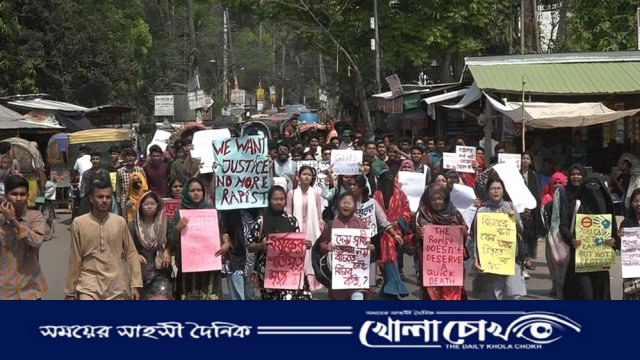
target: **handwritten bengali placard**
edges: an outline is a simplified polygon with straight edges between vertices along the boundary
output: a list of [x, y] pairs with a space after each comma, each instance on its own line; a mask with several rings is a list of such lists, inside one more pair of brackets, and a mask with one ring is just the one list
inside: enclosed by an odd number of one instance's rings
[[460, 226], [447, 226], [425, 225], [424, 227], [422, 267], [423, 271], [423, 286], [427, 287], [440, 286], [464, 286], [464, 272], [463, 268], [464, 256], [462, 231]]
[[624, 234], [621, 239], [621, 252], [622, 274], [622, 278], [640, 278], [640, 227], [634, 228], [623, 228]]
[[511, 216], [505, 213], [477, 213], [477, 247], [480, 264], [485, 273], [504, 275], [515, 275], [515, 262], [517, 246], [517, 236], [515, 219]]
[[510, 163], [516, 165], [519, 171], [521, 168], [521, 160], [522, 156], [520, 154], [500, 153], [498, 155], [498, 163]]
[[320, 161], [312, 160], [304, 160], [300, 161], [297, 161], [297, 169], [299, 169], [303, 166], [308, 166], [316, 170], [316, 174], [318, 174], [327, 170], [330, 166], [329, 162]]
[[332, 253], [332, 289], [361, 289], [369, 287], [370, 265], [370, 244], [371, 246], [370, 232], [366, 229], [348, 229], [350, 228], [338, 229], [334, 228], [332, 231], [332, 239], [335, 249]]
[[475, 168], [474, 170], [473, 164], [476, 160], [476, 154], [477, 148], [470, 146], [456, 146], [456, 152], [458, 159], [456, 166], [456, 171], [460, 172], [469, 173], [475, 173]]
[[268, 237], [269, 244], [268, 245], [264, 278], [264, 289], [272, 289], [297, 290], [302, 288], [304, 273], [304, 265], [306, 252], [305, 239], [307, 234], [301, 233], [283, 233], [279, 234], [273, 234]]
[[363, 152], [360, 150], [332, 150], [331, 155], [331, 166], [335, 175], [357, 175], [361, 174], [360, 167], [362, 163], [363, 156]]
[[575, 271], [579, 273], [586, 272], [591, 272], [607, 270], [615, 263], [615, 253], [611, 247], [605, 244], [605, 240], [611, 238], [612, 234], [612, 222], [610, 214], [594, 215], [577, 214], [576, 217], [575, 227], [576, 239], [581, 241], [580, 246], [576, 248], [575, 255]]
[[377, 235], [378, 231], [377, 223], [377, 219], [375, 213], [375, 201], [368, 201], [367, 203], [359, 205], [355, 213], [355, 216], [363, 221], [373, 236]]
[[216, 165], [216, 187], [215, 202], [217, 210], [241, 209], [267, 207], [267, 196], [270, 186], [270, 170], [266, 137], [249, 136], [240, 138], [230, 138], [222, 140], [214, 140], [213, 146]]
[[163, 198], [164, 210], [165, 214], [169, 221], [172, 221], [175, 213], [179, 207], [180, 205], [181, 200], [179, 199]]
[[190, 210], [179, 210], [181, 218], [185, 218], [189, 219], [188, 224], [181, 234], [181, 251], [182, 269], [183, 273], [210, 271], [222, 269], [221, 257], [215, 255], [220, 248], [220, 236], [219, 232], [217, 211], [214, 209], [192, 209]]

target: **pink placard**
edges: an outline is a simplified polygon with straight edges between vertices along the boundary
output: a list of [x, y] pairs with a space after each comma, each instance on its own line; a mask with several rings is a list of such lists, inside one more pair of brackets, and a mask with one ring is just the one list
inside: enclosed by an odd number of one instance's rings
[[464, 273], [463, 269], [464, 253], [462, 232], [460, 226], [447, 226], [425, 225], [424, 228], [423, 251], [423, 286], [427, 287], [448, 286], [463, 286], [464, 282]]
[[270, 243], [268, 247], [265, 270], [264, 283], [264, 289], [270, 289], [298, 290], [302, 288], [304, 273], [304, 264], [306, 252], [305, 241], [306, 233], [283, 233], [281, 234], [273, 234], [268, 237]]
[[176, 210], [178, 210], [178, 209], [180, 205], [180, 199], [175, 199], [165, 198], [163, 199], [164, 207], [164, 212], [168, 219], [168, 221], [172, 221]]
[[202, 209], [198, 210], [180, 210], [180, 214], [181, 218], [188, 218], [189, 222], [185, 229], [181, 232], [181, 247], [182, 271], [186, 273], [191, 272], [198, 272], [218, 270], [222, 269], [221, 257], [214, 254], [220, 249], [220, 236], [219, 232], [217, 211], [214, 209]]

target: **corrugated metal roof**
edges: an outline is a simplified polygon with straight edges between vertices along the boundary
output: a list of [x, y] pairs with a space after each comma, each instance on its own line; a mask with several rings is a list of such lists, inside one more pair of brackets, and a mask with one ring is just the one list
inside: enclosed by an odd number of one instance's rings
[[522, 93], [522, 81], [526, 83], [524, 88], [526, 93], [549, 94], [619, 94], [640, 93], [640, 59], [633, 61], [626, 61], [618, 62], [614, 61], [577, 63], [578, 62], [562, 63], [555, 62], [551, 63], [511, 64], [500, 63], [467, 65], [478, 87], [483, 90], [492, 90], [506, 92]]
[[506, 56], [468, 57], [465, 60], [466, 65], [470, 66], [475, 65], [484, 65], [489, 66], [493, 65], [514, 64], [532, 64], [571, 63], [609, 62], [640, 61], [640, 51], [624, 51], [622, 52], [606, 52], [584, 53], [567, 53], [545, 54], [514, 55]]
[[1, 105], [0, 106], [0, 129], [8, 130], [13, 129], [51, 129], [60, 128], [60, 127], [37, 123], [23, 121], [23, 116], [16, 112]]
[[20, 100], [12, 101], [8, 102], [8, 104], [25, 108], [29, 109], [33, 109], [54, 110], [75, 112], [76, 111], [81, 112], [85, 112], [90, 109], [84, 107], [68, 103], [60, 102], [51, 100], [43, 99], [33, 99], [31, 100]]

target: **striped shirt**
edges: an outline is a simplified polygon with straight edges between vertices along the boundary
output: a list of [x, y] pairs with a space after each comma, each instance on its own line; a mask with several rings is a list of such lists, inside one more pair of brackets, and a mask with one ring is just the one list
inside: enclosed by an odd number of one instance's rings
[[45, 238], [45, 222], [41, 212], [34, 210], [26, 210], [23, 216], [18, 218], [20, 224], [17, 228], [0, 215], [0, 299], [7, 300], [29, 300], [41, 298], [48, 288], [39, 263], [39, 249]]

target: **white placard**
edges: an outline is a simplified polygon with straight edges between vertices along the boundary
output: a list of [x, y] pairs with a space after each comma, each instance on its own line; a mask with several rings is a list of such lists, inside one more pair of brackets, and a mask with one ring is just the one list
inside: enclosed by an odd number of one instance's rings
[[640, 228], [636, 227], [637, 228], [623, 228], [624, 235], [621, 239], [621, 253], [622, 275], [623, 278], [640, 278]]
[[420, 200], [425, 190], [426, 174], [420, 172], [416, 173], [417, 172], [398, 171], [398, 181], [401, 186], [402, 191], [406, 194], [409, 202], [410, 208], [412, 212], [416, 212], [419, 206]]
[[170, 132], [163, 130], [156, 130], [156, 131], [151, 142], [147, 147], [147, 153], [148, 153], [151, 146], [156, 145], [160, 146], [160, 148], [164, 151], [165, 151], [168, 145], [171, 134]]
[[518, 213], [522, 213], [525, 209], [534, 210], [537, 206], [537, 202], [535, 198], [531, 193], [524, 180], [520, 172], [512, 162], [506, 162], [494, 165], [493, 169], [496, 171], [503, 182], [507, 192], [512, 202]]
[[476, 160], [476, 148], [469, 146], [456, 146], [456, 153], [458, 157], [458, 162], [456, 165], [456, 171], [458, 172], [471, 173], [475, 173], [475, 168], [474, 170], [473, 164]]
[[362, 220], [370, 231], [371, 235], [374, 236], [378, 234], [377, 221], [375, 210], [376, 210], [375, 203], [374, 201], [369, 201], [364, 204], [359, 204], [358, 208], [355, 213], [356, 217]]
[[205, 97], [204, 92], [203, 90], [198, 90], [196, 91], [188, 92], [188, 98], [190, 109], [193, 110], [201, 108], [204, 106]]
[[333, 169], [333, 173], [336, 175], [359, 175], [363, 157], [363, 152], [360, 150], [332, 150], [331, 155], [331, 165]]
[[213, 150], [213, 140], [220, 139], [227, 139], [232, 137], [228, 128], [220, 129], [202, 130], [194, 133], [192, 142], [194, 150], [192, 152], [192, 157], [200, 158], [201, 162], [201, 166], [200, 173], [209, 173], [213, 172], [213, 164], [215, 160]]
[[442, 160], [443, 168], [446, 169], [455, 170], [458, 165], [458, 161], [459, 159], [457, 154], [455, 153], [443, 153]]
[[471, 228], [477, 209], [474, 205], [476, 199], [476, 195], [474, 189], [468, 186], [459, 184], [454, 184], [450, 196], [452, 204], [463, 217], [468, 227]]
[[274, 185], [276, 186], [280, 186], [287, 191], [288, 187], [288, 179], [285, 177], [273, 177]]
[[521, 168], [521, 160], [522, 156], [520, 154], [500, 153], [498, 155], [498, 163], [510, 163], [514, 164], [517, 168], [519, 171]]
[[156, 95], [154, 98], [154, 116], [174, 116], [174, 95]]
[[331, 253], [332, 266], [332, 289], [336, 290], [341, 289], [364, 289], [369, 288], [370, 280], [370, 250], [371, 240], [369, 231], [366, 229], [333, 228], [331, 241], [335, 248]]

